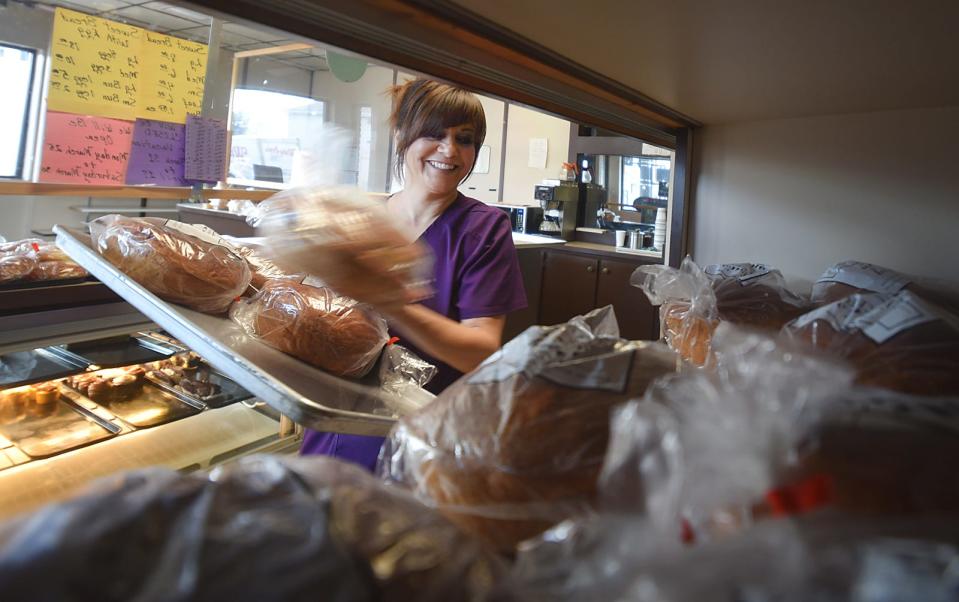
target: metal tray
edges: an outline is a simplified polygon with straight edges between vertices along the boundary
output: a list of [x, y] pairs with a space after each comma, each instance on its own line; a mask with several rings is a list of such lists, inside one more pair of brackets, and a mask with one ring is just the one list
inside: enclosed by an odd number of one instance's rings
[[202, 365], [188, 372], [206, 372], [208, 381], [220, 387], [220, 393], [206, 398], [200, 398], [178, 389], [164, 382], [154, 378], [148, 373], [145, 377], [150, 383], [163, 390], [181, 397], [191, 399], [196, 403], [212, 408], [218, 408], [251, 398], [253, 395], [231, 380], [210, 367]]
[[134, 336], [121, 336], [56, 346], [45, 348], [48, 352], [62, 358], [75, 362], [79, 361], [105, 368], [117, 367], [163, 359], [186, 350], [162, 340], [152, 337], [147, 333], [139, 333]]
[[0, 356], [0, 389], [16, 387], [46, 381], [81, 372], [85, 370], [89, 364], [81, 358], [73, 357], [62, 357], [42, 349], [11, 353]]
[[34, 409], [15, 419], [0, 420], [0, 433], [16, 445], [19, 449], [32, 458], [44, 458], [110, 438], [120, 432], [120, 427], [71, 402], [62, 393], [50, 409], [42, 414], [33, 413]]
[[79, 405], [94, 404], [107, 410], [114, 415], [135, 428], [147, 428], [167, 423], [197, 414], [206, 408], [203, 404], [182, 396], [159, 389], [149, 382], [145, 382], [142, 391], [132, 398], [124, 401], [93, 401], [65, 383], [62, 384], [73, 392], [72, 401]]
[[393, 395], [380, 389], [373, 383], [366, 384], [339, 378], [289, 356], [250, 337], [227, 317], [203, 314], [161, 300], [104, 259], [91, 247], [89, 235], [84, 231], [57, 225], [54, 229], [59, 247], [107, 286], [174, 337], [195, 351], [214, 367], [258, 398], [299, 423], [313, 429], [353, 434], [384, 435], [396, 420], [392, 409], [401, 405]]

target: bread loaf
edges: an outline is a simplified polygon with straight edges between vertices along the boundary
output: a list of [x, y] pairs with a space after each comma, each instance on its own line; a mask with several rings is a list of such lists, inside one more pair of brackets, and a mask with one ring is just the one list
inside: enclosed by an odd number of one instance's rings
[[559, 326], [530, 328], [441, 394], [420, 412], [403, 419], [394, 429], [381, 455], [380, 472], [389, 478], [413, 488], [420, 497], [436, 505], [455, 523], [507, 553], [519, 542], [592, 505], [609, 434], [609, 412], [616, 405], [641, 394], [653, 379], [676, 370], [676, 356], [658, 344], [626, 341], [597, 327], [602, 317], [592, 314]]
[[229, 306], [249, 285], [251, 278], [250, 270], [245, 260], [233, 253], [229, 247], [182, 231], [190, 227], [181, 224], [148, 218], [130, 218], [117, 215], [108, 215], [91, 222], [91, 235], [94, 248], [120, 270], [160, 298], [206, 313], [216, 314], [225, 312]]
[[798, 459], [793, 468], [778, 476], [778, 484], [754, 510], [757, 515], [794, 514], [811, 509], [803, 507], [803, 496], [809, 501], [810, 485], [818, 483], [819, 504], [857, 515], [954, 515], [959, 513], [959, 482], [954, 477], [952, 467], [942, 460], [959, 454], [959, 398], [918, 397], [875, 389], [859, 388], [838, 396], [831, 401], [831, 413], [812, 429], [798, 449]]
[[372, 200], [358, 190], [316, 187], [285, 191], [261, 203], [251, 220], [267, 239], [270, 259], [285, 272], [307, 274], [320, 279], [337, 293], [374, 305], [401, 305], [428, 297], [432, 276], [431, 259], [425, 246], [408, 238], [397, 226], [395, 220], [387, 213], [383, 204]]
[[806, 299], [790, 291], [781, 272], [762, 264], [743, 263], [710, 265], [702, 270], [687, 256], [679, 270], [664, 266], [640, 266], [631, 280], [632, 284], [642, 289], [654, 305], [660, 305], [661, 334], [665, 342], [685, 359], [698, 366], [707, 365], [711, 356], [711, 341], [713, 333], [721, 322], [768, 330], [778, 330], [786, 323], [810, 309]]
[[261, 239], [242, 239], [230, 237], [223, 237], [233, 245], [234, 251], [248, 262], [252, 274], [251, 285], [257, 292], [263, 287], [267, 280], [274, 279], [279, 279], [301, 281], [307, 276], [303, 274], [293, 274], [281, 269], [270, 259], [264, 253], [262, 246]]
[[787, 325], [784, 330], [787, 336], [803, 341], [850, 363], [857, 372], [857, 383], [920, 395], [959, 395], [959, 317], [920, 298], [904, 288], [896, 294], [857, 293], [803, 315]]
[[945, 308], [955, 314], [959, 314], [959, 289], [956, 284], [928, 279], [920, 279], [880, 266], [864, 262], [852, 261], [847, 260], [837, 263], [826, 270], [813, 286], [811, 300], [817, 306], [827, 305], [856, 293], [864, 293], [873, 292], [887, 294], [893, 294], [905, 289], [928, 301]]
[[336, 295], [331, 289], [285, 280], [267, 280], [260, 292], [250, 298], [238, 301], [231, 310], [230, 317], [249, 334], [278, 349], [310, 364], [337, 375], [353, 378], [361, 377], [369, 371], [388, 339], [386, 321], [370, 309], [350, 299]]
[[[0, 524], [0, 599], [97, 601], [146, 599], [215, 600], [441, 602], [490, 600], [493, 589], [506, 575], [505, 563], [478, 542], [466, 536], [437, 513], [398, 488], [385, 486], [360, 468], [330, 458], [257, 455], [244, 457], [207, 471], [181, 473], [159, 467], [118, 474], [91, 483], [82, 494], [46, 506], [32, 514]], [[90, 570], [89, 563], [110, 568], [109, 584], [104, 583], [101, 572]]]

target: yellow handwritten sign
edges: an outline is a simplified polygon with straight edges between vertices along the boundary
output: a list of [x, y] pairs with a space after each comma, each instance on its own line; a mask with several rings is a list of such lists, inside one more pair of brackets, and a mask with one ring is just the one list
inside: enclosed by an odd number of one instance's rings
[[208, 49], [205, 45], [57, 7], [53, 32], [50, 81], [48, 101], [48, 110], [131, 120], [139, 117], [185, 124], [187, 114], [201, 112]]
[[89, 114], [130, 120], [134, 118], [138, 99], [139, 59], [142, 29], [64, 9], [57, 7], [53, 31], [51, 71], [48, 98], [48, 109], [56, 111]]
[[202, 104], [208, 49], [206, 45], [144, 30], [143, 45], [143, 74], [149, 76], [141, 78], [140, 98], [137, 107], [137, 116], [143, 118], [184, 123], [188, 114], [199, 114]]

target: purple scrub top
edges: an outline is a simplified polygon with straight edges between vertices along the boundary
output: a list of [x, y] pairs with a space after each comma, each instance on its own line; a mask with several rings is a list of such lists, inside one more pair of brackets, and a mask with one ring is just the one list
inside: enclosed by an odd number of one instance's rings
[[[460, 193], [457, 198], [422, 234], [420, 241], [428, 245], [434, 257], [434, 296], [420, 304], [457, 321], [473, 318], [504, 315], [526, 307], [527, 303], [524, 286], [508, 217], [504, 212]], [[321, 454], [337, 457], [374, 469], [383, 438], [311, 431], [307, 431], [300, 454]], [[403, 345], [438, 367], [438, 373], [425, 388], [437, 395], [462, 375], [448, 364], [419, 350], [410, 341], [400, 341]]]

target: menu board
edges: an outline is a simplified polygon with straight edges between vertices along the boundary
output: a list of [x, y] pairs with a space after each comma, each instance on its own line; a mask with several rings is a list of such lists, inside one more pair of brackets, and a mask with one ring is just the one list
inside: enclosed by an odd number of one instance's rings
[[193, 180], [205, 182], [217, 182], [225, 179], [225, 169], [227, 146], [227, 130], [226, 123], [221, 120], [200, 117], [195, 115], [187, 115], [186, 127], [185, 176], [189, 180]]
[[131, 120], [141, 117], [184, 124], [187, 113], [197, 113], [201, 110], [208, 50], [206, 45], [189, 41], [61, 8], [55, 11], [51, 58], [51, 70], [48, 106], [50, 110]]
[[131, 144], [133, 128], [130, 122], [100, 117], [86, 116], [51, 111], [47, 113], [39, 180], [43, 182], [70, 183], [94, 185], [123, 185]]
[[185, 126], [181, 124], [142, 119], [137, 119], [133, 126], [132, 145], [126, 176], [126, 183], [131, 185], [148, 184], [163, 186], [187, 186], [188, 182], [184, 178]]
[[151, 75], [140, 79], [140, 96], [137, 108], [137, 117], [184, 123], [188, 114], [200, 113], [202, 106], [208, 47], [203, 44], [144, 30], [143, 41], [143, 73]]
[[64, 9], [58, 7], [55, 13], [51, 53], [51, 70], [47, 105], [49, 110], [127, 119], [134, 119], [138, 96], [138, 82], [142, 72], [139, 65], [142, 29]]

